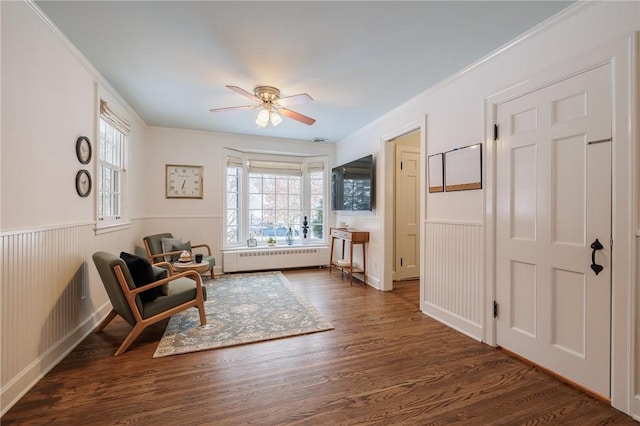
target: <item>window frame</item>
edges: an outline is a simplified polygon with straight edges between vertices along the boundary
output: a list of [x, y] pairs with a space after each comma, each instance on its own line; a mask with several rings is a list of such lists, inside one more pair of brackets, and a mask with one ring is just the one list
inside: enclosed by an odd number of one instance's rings
[[[248, 246], [247, 241], [250, 237], [249, 232], [250, 227], [249, 214], [249, 189], [250, 173], [248, 165], [250, 160], [282, 162], [298, 162], [302, 164], [301, 183], [301, 216], [310, 216], [311, 212], [310, 199], [310, 173], [308, 169], [309, 164], [316, 163], [322, 163], [323, 181], [322, 185], [323, 214], [322, 223], [323, 235], [322, 239], [310, 239], [306, 245], [326, 245], [328, 241], [328, 230], [327, 226], [328, 220], [327, 208], [328, 192], [328, 156], [307, 156], [248, 153], [225, 148], [223, 152], [223, 169], [225, 188], [223, 192], [223, 218], [222, 223], [223, 249], [236, 249]], [[228, 167], [238, 167], [238, 213], [237, 217], [238, 225], [238, 241], [233, 242], [227, 240], [228, 209], [227, 204], [228, 189], [227, 185]], [[298, 239], [294, 241], [294, 246], [303, 246], [302, 242]], [[265, 242], [258, 242], [258, 247], [266, 247]], [[229, 165], [231, 157], [233, 165]]]
[[[116, 231], [121, 229], [128, 228], [131, 224], [128, 214], [128, 182], [127, 175], [128, 155], [130, 139], [130, 131], [129, 124], [117, 115], [107, 106], [105, 101], [101, 99], [100, 112], [97, 118], [96, 144], [95, 181], [95, 231], [97, 235], [108, 232]], [[119, 210], [118, 215], [100, 216], [101, 193], [102, 189], [100, 186], [100, 170], [103, 166], [113, 170], [117, 171], [118, 175], [117, 181], [119, 198]], [[102, 137], [101, 122], [103, 122], [118, 132], [122, 134], [121, 146], [119, 154], [121, 165], [114, 164], [109, 162], [102, 156], [104, 141]]]

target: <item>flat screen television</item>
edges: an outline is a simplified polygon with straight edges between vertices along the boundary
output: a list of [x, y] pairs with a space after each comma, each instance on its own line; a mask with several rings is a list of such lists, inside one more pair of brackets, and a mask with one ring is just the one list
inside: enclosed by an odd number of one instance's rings
[[374, 207], [375, 193], [375, 185], [374, 178], [375, 176], [373, 156], [369, 155], [361, 158], [333, 168], [332, 170], [331, 189], [331, 202], [333, 211], [372, 211]]

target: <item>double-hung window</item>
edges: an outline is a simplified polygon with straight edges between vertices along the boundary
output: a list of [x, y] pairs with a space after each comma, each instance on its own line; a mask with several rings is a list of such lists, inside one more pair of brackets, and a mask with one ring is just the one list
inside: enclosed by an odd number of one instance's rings
[[126, 168], [125, 169], [127, 136], [129, 132], [129, 125], [110, 110], [105, 101], [101, 100], [99, 123], [99, 139], [97, 181], [97, 212], [98, 220], [97, 229], [124, 224]]
[[269, 155], [247, 154], [235, 152], [226, 155], [227, 170], [226, 175], [226, 246], [244, 245], [247, 239], [254, 238], [261, 244], [271, 237], [284, 244], [289, 236], [293, 240], [293, 244], [310, 243], [317, 243], [325, 240], [325, 207], [326, 158], [288, 157]]

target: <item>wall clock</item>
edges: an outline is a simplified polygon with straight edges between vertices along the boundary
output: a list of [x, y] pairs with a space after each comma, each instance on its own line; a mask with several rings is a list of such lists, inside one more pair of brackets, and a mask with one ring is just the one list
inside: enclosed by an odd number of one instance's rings
[[76, 144], [76, 154], [79, 161], [83, 164], [88, 164], [91, 160], [92, 154], [92, 150], [91, 146], [90, 141], [87, 137], [82, 136], [77, 139]]
[[92, 185], [90, 174], [87, 170], [82, 169], [77, 173], [75, 182], [77, 194], [81, 197], [86, 197], [90, 194]]
[[203, 166], [179, 165], [166, 165], [166, 183], [165, 187], [166, 191], [166, 198], [190, 198], [203, 199]]

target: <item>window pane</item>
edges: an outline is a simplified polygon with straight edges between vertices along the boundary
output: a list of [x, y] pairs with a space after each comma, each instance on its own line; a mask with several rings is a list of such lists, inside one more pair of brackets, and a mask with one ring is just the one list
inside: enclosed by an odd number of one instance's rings
[[227, 209], [237, 209], [238, 207], [238, 194], [234, 193], [228, 193], [227, 196]]
[[227, 213], [227, 226], [236, 225], [237, 225], [237, 211], [235, 210], [228, 210]]
[[260, 177], [254, 177], [254, 175], [250, 175], [252, 176], [249, 180], [249, 192], [252, 193], [261, 193], [262, 191], [262, 178]]
[[227, 176], [227, 192], [237, 192], [238, 190], [238, 178], [235, 176]]
[[262, 195], [260, 194], [251, 194], [249, 197], [249, 208], [252, 209], [257, 209], [262, 208]]
[[275, 193], [275, 178], [272, 176], [265, 176], [263, 179], [263, 187], [262, 189], [263, 193], [267, 194], [271, 194]]
[[300, 194], [301, 192], [300, 187], [301, 189], [301, 179], [296, 177], [297, 178], [291, 178], [289, 182], [289, 193], [292, 194]]
[[263, 199], [263, 208], [272, 210], [276, 207], [275, 200], [275, 195], [271, 194], [264, 194]]

